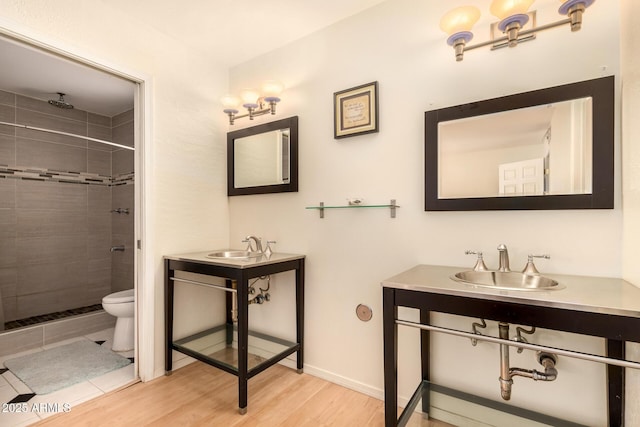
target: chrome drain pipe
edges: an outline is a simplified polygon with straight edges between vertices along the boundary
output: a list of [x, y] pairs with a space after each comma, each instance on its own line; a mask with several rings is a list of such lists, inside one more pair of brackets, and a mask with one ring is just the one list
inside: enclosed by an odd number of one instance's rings
[[[501, 392], [501, 397], [505, 400], [510, 400], [513, 382], [512, 378], [515, 376], [520, 376], [538, 381], [554, 381], [557, 377], [558, 372], [555, 366], [557, 362], [557, 356], [553, 353], [538, 351], [538, 362], [545, 368], [545, 372], [514, 367], [510, 368], [510, 361], [509, 356], [510, 346], [502, 343], [500, 345], [500, 375], [499, 379]], [[503, 340], [509, 340], [509, 324], [504, 322], [499, 322], [499, 338]]]
[[236, 292], [232, 292], [231, 299], [232, 297], [231, 312], [231, 319], [233, 324], [239, 323], [238, 322], [238, 308], [237, 287], [237, 282], [236, 280], [232, 280], [232, 289]]
[[256, 290], [255, 289], [255, 284], [260, 280], [266, 280], [267, 284], [266, 289], [258, 286], [259, 292], [260, 290], [259, 294], [253, 297], [250, 296], [248, 303], [251, 304], [263, 304], [270, 301], [271, 297], [269, 292], [270, 286], [270, 275], [266, 276], [261, 276], [253, 281], [255, 282], [250, 284], [248, 292], [251, 295], [255, 294]]
[[[502, 343], [500, 345], [500, 375], [499, 379], [501, 392], [501, 397], [505, 400], [510, 400], [512, 387], [513, 383], [509, 357], [509, 346]], [[503, 340], [509, 340], [509, 323], [499, 322], [499, 338]]]
[[529, 370], [518, 368], [512, 368], [509, 370], [512, 377], [518, 375], [538, 381], [554, 381], [557, 377], [558, 372], [555, 366], [557, 362], [557, 358], [553, 353], [538, 352], [538, 361], [545, 369], [544, 373], [534, 370]]

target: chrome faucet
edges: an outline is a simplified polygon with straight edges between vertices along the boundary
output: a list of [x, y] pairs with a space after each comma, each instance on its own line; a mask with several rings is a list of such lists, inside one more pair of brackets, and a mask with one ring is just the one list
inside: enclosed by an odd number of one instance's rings
[[263, 253], [263, 250], [260, 238], [250, 235], [252, 236], [247, 236], [243, 242], [248, 243], [248, 246], [247, 250], [253, 252], [254, 252], [252, 244], [252, 239], [255, 243], [255, 251], [262, 253]]
[[507, 245], [501, 244], [496, 248], [499, 252], [499, 266], [498, 271], [503, 272], [508, 272], [510, 271], [508, 250], [506, 246]]
[[488, 269], [485, 264], [483, 258], [483, 252], [479, 251], [466, 250], [465, 253], [466, 255], [473, 254], [477, 255], [477, 260], [475, 266], [473, 267], [473, 271], [488, 271]]
[[522, 272], [522, 273], [530, 275], [540, 275], [540, 273], [535, 266], [533, 262], [533, 258], [539, 258], [550, 259], [550, 255], [548, 254], [543, 254], [539, 255], [529, 254], [528, 256], [528, 260], [526, 265]]

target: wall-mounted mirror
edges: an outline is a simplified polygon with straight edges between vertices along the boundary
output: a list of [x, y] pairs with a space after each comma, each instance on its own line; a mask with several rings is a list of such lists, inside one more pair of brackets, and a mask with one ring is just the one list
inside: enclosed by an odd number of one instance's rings
[[298, 116], [288, 118], [231, 132], [227, 136], [227, 168], [228, 196], [239, 195], [275, 193], [282, 192], [298, 192]]
[[614, 96], [614, 76], [607, 77], [425, 112], [425, 210], [573, 209], [613, 208]]

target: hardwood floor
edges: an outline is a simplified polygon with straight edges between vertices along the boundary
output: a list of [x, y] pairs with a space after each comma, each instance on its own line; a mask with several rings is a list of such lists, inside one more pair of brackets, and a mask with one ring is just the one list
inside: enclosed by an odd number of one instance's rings
[[[35, 425], [45, 427], [62, 426], [216, 426], [225, 427], [239, 426], [282, 427], [315, 427], [334, 426], [365, 427], [384, 426], [384, 410], [382, 401], [306, 374], [298, 374], [293, 370], [279, 365], [273, 366], [249, 381], [249, 405], [246, 415], [239, 415], [237, 407], [237, 377], [198, 362], [174, 371], [171, 376], [158, 378], [147, 383], [139, 383], [74, 407], [69, 413], [60, 414], [44, 420]], [[444, 427], [450, 424], [424, 420], [417, 424], [423, 427]]]

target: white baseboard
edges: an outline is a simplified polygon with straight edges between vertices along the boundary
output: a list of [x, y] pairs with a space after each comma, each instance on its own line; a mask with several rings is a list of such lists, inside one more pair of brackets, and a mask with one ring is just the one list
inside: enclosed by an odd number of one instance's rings
[[347, 388], [364, 394], [383, 401], [384, 394], [384, 390], [369, 385], [325, 370], [305, 363], [304, 368], [304, 372], [308, 374]]
[[[379, 400], [384, 400], [384, 390], [334, 373], [305, 363], [304, 368], [304, 373], [308, 374], [366, 395]], [[196, 361], [195, 359], [180, 353], [174, 351], [173, 366], [173, 370], [178, 369]], [[278, 363], [292, 369], [296, 369], [296, 361], [285, 357], [285, 359]], [[398, 405], [403, 408], [408, 404], [410, 397], [398, 396]], [[165, 371], [162, 371], [158, 376], [163, 375]]]
[[[320, 368], [305, 363], [304, 368], [304, 372], [308, 374], [325, 380], [344, 387], [364, 394], [379, 400], [384, 400], [384, 390], [340, 375], [338, 375]], [[410, 397], [398, 396], [398, 406], [403, 408], [408, 404]]]

